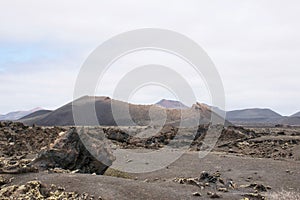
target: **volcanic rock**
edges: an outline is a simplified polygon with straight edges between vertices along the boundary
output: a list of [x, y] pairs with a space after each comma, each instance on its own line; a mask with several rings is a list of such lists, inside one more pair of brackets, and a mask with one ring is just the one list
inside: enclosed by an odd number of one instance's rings
[[54, 142], [60, 132], [64, 131], [64, 129], [56, 127], [50, 128], [33, 127], [25, 126], [24, 124], [16, 122], [0, 122], [0, 155], [5, 157], [18, 156], [22, 156], [33, 153], [37, 153], [41, 148], [49, 145]]
[[217, 198], [221, 198], [222, 196], [216, 193], [212, 193], [209, 195], [211, 199], [212, 197], [213, 199]]
[[195, 192], [194, 191], [193, 196], [200, 196], [202, 195], [198, 192]]
[[[78, 170], [79, 173], [90, 173], [103, 174], [106, 170], [112, 163], [115, 158], [113, 156], [105, 144], [103, 138], [96, 136], [99, 138], [91, 137], [89, 133], [88, 129], [83, 129], [72, 128], [56, 140], [54, 144], [49, 147], [51, 148], [44, 149], [39, 153], [37, 158], [33, 162], [32, 164], [40, 168], [47, 169], [56, 168], [60, 168], [73, 171], [74, 170]], [[104, 163], [100, 161], [106, 161]]]
[[120, 129], [114, 128], [107, 128], [109, 129], [104, 129], [104, 131], [106, 135], [107, 138], [113, 140], [123, 143], [126, 142], [128, 142], [131, 137], [125, 132]]
[[[0, 189], [0, 195], [1, 199], [83, 199], [81, 200], [90, 199], [96, 199], [91, 195], [84, 193], [80, 194], [76, 192], [67, 192], [66, 193], [65, 188], [54, 185], [49, 186], [45, 185], [38, 181], [30, 181], [23, 185], [13, 185], [4, 187]], [[101, 200], [101, 197], [97, 198]]]

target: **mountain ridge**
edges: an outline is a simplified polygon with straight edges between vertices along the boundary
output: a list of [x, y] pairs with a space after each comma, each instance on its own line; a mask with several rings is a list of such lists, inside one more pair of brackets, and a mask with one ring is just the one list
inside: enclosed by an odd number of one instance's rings
[[6, 114], [0, 115], [0, 121], [8, 120], [15, 121], [13, 120], [18, 120], [24, 117], [25, 117], [25, 116], [40, 110], [43, 110], [43, 108], [39, 107], [37, 107], [30, 110], [26, 111], [16, 111], [10, 112]]
[[[97, 123], [90, 120], [88, 120], [89, 110], [95, 106], [96, 116], [101, 125], [112, 126], [119, 125], [123, 126], [148, 125], [151, 123], [160, 124], [166, 115], [166, 123], [180, 123], [182, 115], [185, 124], [195, 124], [196, 117], [200, 114], [201, 123], [209, 123], [212, 116], [220, 122], [224, 121], [221, 117], [214, 113], [209, 109], [204, 107], [197, 103], [192, 107], [184, 109], [169, 109], [155, 104], [151, 105], [138, 105], [116, 100], [103, 96], [99, 97], [85, 96], [66, 104], [53, 111], [43, 115], [26, 119], [20, 121], [26, 124], [35, 124], [45, 126], [65, 126], [74, 125], [73, 113], [72, 110], [74, 105], [82, 114], [86, 113], [87, 115], [82, 117], [82, 124], [75, 124], [78, 125], [98, 125]], [[114, 104], [114, 108], [118, 113], [117, 117], [119, 121], [115, 121], [111, 105]], [[128, 107], [131, 119], [130, 120], [126, 114]]]
[[156, 103], [154, 104], [156, 105], [163, 106], [161, 107], [172, 109], [185, 109], [189, 107], [187, 106], [181, 102], [176, 100], [172, 100], [162, 99]]
[[[300, 112], [294, 114], [290, 116], [283, 116], [269, 108], [249, 108], [230, 111], [226, 112], [218, 108], [202, 103], [195, 102], [190, 108], [179, 101], [173, 100], [162, 99], [154, 104], [147, 105], [139, 104], [134, 104], [112, 99], [110, 97], [102, 96], [84, 96], [74, 101], [79, 105], [90, 104], [95, 100], [98, 108], [97, 118], [101, 119], [104, 125], [116, 125], [112, 115], [110, 106], [111, 102], [115, 102], [120, 108], [124, 107], [128, 104], [131, 109], [130, 111], [135, 115], [135, 120], [142, 124], [146, 124], [150, 120], [147, 110], [152, 106], [155, 112], [161, 112], [165, 109], [170, 115], [170, 121], [178, 121], [179, 112], [183, 111], [187, 116], [187, 118], [192, 118], [193, 115], [191, 110], [198, 110], [198, 112], [204, 113], [207, 118], [210, 112], [214, 112], [214, 114], [224, 118], [226, 113], [226, 119], [233, 124], [238, 125], [275, 125], [279, 124], [288, 125], [300, 125]], [[23, 122], [34, 123], [42, 125], [74, 125], [72, 110], [73, 101], [53, 111], [45, 110], [39, 110], [42, 108], [37, 108], [29, 111], [38, 110], [38, 111], [35, 112], [24, 111], [28, 113], [24, 116], [12, 118], [5, 118], [4, 120], [19, 120]], [[121, 118], [122, 124], [127, 124], [131, 120]], [[9, 113], [7, 114], [18, 115], [19, 111]], [[58, 123], [59, 120], [64, 121], [64, 123]], [[136, 107], [142, 110], [140, 113]], [[4, 119], [0, 114], [0, 120]], [[156, 117], [160, 116], [156, 113]], [[107, 116], [104, 115], [106, 111]]]
[[294, 114], [290, 116], [292, 117], [300, 117], [300, 111]]
[[226, 116], [229, 118], [237, 118], [242, 119], [244, 118], [248, 119], [255, 118], [274, 118], [283, 117], [280, 114], [268, 108], [246, 108], [248, 109], [243, 109], [230, 111], [226, 112]]

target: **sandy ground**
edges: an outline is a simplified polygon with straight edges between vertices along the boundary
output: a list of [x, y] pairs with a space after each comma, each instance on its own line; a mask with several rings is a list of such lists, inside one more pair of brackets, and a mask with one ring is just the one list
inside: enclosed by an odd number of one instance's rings
[[[57, 127], [28, 127], [16, 123], [14, 124], [4, 124], [0, 130], [0, 147], [2, 156], [0, 160], [0, 189], [13, 185], [20, 187], [29, 181], [38, 181], [49, 187], [53, 184], [65, 188], [67, 192], [88, 193], [96, 198], [112, 199], [211, 199], [211, 193], [216, 193], [223, 199], [235, 199], [239, 200], [246, 199], [244, 195], [251, 193], [252, 197], [246, 196], [250, 199], [263, 199], [260, 195], [264, 196], [268, 199], [287, 199], [287, 197], [267, 198], [273, 194], [282, 191], [292, 192], [299, 195], [289, 199], [300, 199], [300, 128], [252, 128], [255, 132], [239, 127], [230, 128], [223, 131], [213, 152], [209, 153], [206, 157], [199, 159], [199, 152], [193, 150], [202, 146], [202, 137], [196, 139], [194, 147], [170, 165], [162, 169], [146, 173], [130, 173], [122, 172], [117, 177], [115, 173], [104, 175], [83, 174], [61, 171], [55, 173], [41, 170], [37, 173], [30, 171], [23, 172], [24, 167], [33, 159], [43, 146], [52, 144], [64, 129]], [[136, 151], [150, 151], [147, 140], [122, 141], [126, 139], [121, 131], [112, 130], [114, 145], [120, 149], [129, 145]], [[149, 167], [154, 163], [140, 159], [132, 158], [123, 164], [129, 166], [137, 162]], [[209, 176], [218, 177], [215, 182], [200, 179], [205, 170]], [[153, 139], [163, 138], [162, 142], [155, 142], [159, 146], [169, 139], [166, 135], [174, 130], [168, 129], [165, 134]], [[3, 178], [11, 179], [11, 183], [2, 183]], [[158, 160], [167, 159], [168, 155], [163, 154]], [[68, 149], [76, 153], [77, 149]], [[198, 192], [199, 196], [194, 196], [194, 192]], [[130, 128], [135, 133], [137, 129]], [[220, 189], [225, 187], [226, 191]]]
[[[75, 191], [81, 193], [85, 192], [96, 197], [100, 196], [104, 199], [210, 199], [206, 193], [209, 191], [214, 192], [214, 188], [206, 188], [202, 190], [198, 187], [190, 185], [176, 183], [172, 179], [180, 177], [185, 178], [194, 177], [198, 177], [202, 171], [214, 172], [219, 171], [223, 177], [232, 179], [238, 185], [248, 184], [255, 182], [273, 187], [268, 192], [262, 193], [267, 197], [269, 192], [284, 190], [300, 192], [300, 164], [298, 161], [286, 160], [276, 160], [260, 158], [251, 158], [219, 153], [211, 153], [203, 159], [198, 159], [198, 152], [189, 152], [167, 168], [161, 170], [143, 174], [130, 174], [135, 180], [98, 175], [82, 174], [50, 174], [46, 172], [15, 175], [12, 184], [22, 184], [32, 180], [38, 180], [45, 184], [54, 184], [60, 186], [65, 187], [67, 191]], [[233, 190], [227, 193], [220, 193], [223, 199], [242, 199], [243, 192], [237, 190]], [[198, 192], [203, 195], [200, 197], [193, 196], [193, 192]]]

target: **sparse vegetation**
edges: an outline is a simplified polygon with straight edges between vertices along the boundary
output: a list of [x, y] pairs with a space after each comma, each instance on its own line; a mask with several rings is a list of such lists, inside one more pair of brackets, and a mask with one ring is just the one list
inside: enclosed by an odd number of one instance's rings
[[104, 174], [105, 176], [109, 176], [128, 179], [132, 179], [134, 178], [127, 173], [122, 171], [121, 171], [111, 168], [109, 168], [109, 170], [108, 168]]

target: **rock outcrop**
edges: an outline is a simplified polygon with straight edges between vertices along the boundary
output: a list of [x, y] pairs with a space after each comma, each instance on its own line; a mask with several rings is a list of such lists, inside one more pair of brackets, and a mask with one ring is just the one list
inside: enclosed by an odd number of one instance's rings
[[6, 122], [2, 121], [4, 122], [0, 122], [0, 155], [5, 157], [18, 156], [25, 156], [29, 154], [33, 154], [39, 152], [40, 149], [53, 143], [58, 136], [60, 132], [64, 132], [65, 130], [64, 128], [54, 127], [53, 128], [47, 127], [48, 128], [32, 126], [27, 126], [21, 123], [15, 122]]
[[59, 168], [71, 170], [76, 170], [80, 173], [89, 173], [104, 174], [107, 168], [111, 165], [115, 158], [109, 150], [109, 147], [105, 143], [104, 136], [102, 137], [98, 135], [95, 137], [91, 137], [89, 134], [89, 128], [72, 128], [60, 137], [48, 148], [41, 150], [36, 159], [32, 163], [33, 165], [44, 169]]

